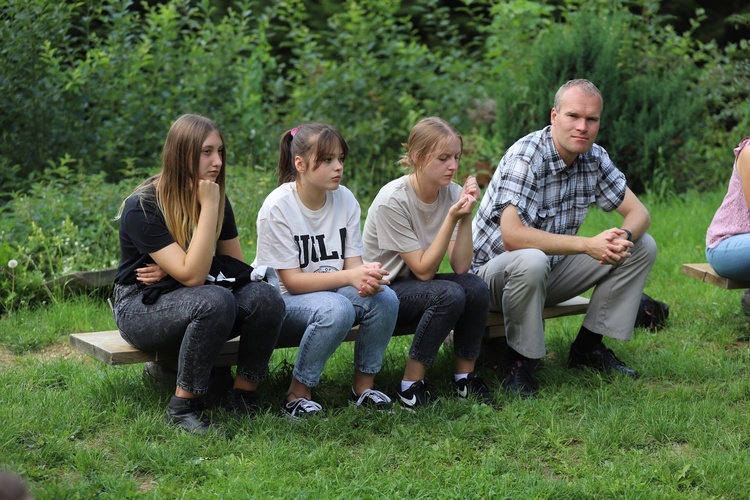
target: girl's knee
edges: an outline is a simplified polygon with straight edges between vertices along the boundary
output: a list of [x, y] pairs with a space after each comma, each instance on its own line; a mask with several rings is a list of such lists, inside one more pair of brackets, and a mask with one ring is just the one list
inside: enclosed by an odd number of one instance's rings
[[199, 306], [207, 315], [220, 318], [229, 317], [234, 318], [235, 314], [235, 299], [232, 293], [229, 289], [220, 286], [212, 285], [204, 285], [200, 291], [200, 299]]
[[356, 317], [354, 307], [350, 301], [345, 297], [338, 294], [332, 293], [326, 295], [325, 299], [318, 301], [315, 307], [314, 317], [313, 321], [322, 325], [336, 326], [348, 329], [354, 324]]
[[465, 308], [467, 298], [467, 294], [463, 286], [450, 281], [443, 281], [440, 283], [445, 285], [439, 293], [435, 297], [437, 306], [450, 308], [461, 313]]
[[395, 292], [390, 287], [383, 287], [381, 292], [380, 292], [372, 298], [376, 301], [376, 306], [385, 313], [395, 316], [398, 314], [399, 306], [399, 300]]
[[263, 314], [283, 316], [286, 307], [283, 299], [278, 290], [274, 286], [264, 282], [248, 283], [234, 295], [236, 299], [239, 307], [247, 311], [252, 311], [254, 310], [262, 312]]
[[468, 301], [489, 301], [489, 288], [487, 284], [479, 275], [468, 273], [462, 276], [462, 281], [461, 283], [465, 291]]

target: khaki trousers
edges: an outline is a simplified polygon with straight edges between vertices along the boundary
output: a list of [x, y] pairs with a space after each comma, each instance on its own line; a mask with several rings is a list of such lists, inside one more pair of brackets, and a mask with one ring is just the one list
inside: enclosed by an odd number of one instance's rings
[[531, 359], [540, 359], [546, 354], [542, 310], [545, 305], [553, 305], [576, 296], [594, 287], [589, 306], [583, 324], [589, 331], [620, 340], [630, 340], [647, 276], [656, 259], [657, 249], [654, 239], [648, 234], [644, 234], [634, 244], [630, 257], [615, 267], [601, 264], [584, 254], [566, 256], [551, 270], [547, 255], [540, 250], [528, 249], [506, 252], [492, 259], [476, 272], [488, 284], [490, 291], [490, 310], [503, 313], [508, 345], [517, 352]]

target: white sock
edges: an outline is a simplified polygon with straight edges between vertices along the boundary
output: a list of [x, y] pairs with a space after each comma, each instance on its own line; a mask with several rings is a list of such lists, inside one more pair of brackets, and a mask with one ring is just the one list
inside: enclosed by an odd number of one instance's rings
[[401, 383], [401, 390], [402, 392], [408, 390], [416, 381], [410, 381], [402, 380]]
[[469, 373], [461, 373], [459, 374], [454, 374], [454, 378], [455, 382], [457, 382], [468, 377]]

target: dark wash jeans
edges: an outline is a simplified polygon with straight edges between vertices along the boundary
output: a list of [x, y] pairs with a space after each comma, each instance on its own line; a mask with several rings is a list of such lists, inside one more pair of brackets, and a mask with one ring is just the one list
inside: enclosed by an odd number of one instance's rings
[[440, 347], [450, 331], [454, 329], [454, 344], [455, 354], [463, 358], [471, 360], [477, 359], [479, 355], [487, 317], [489, 300], [489, 290], [486, 284], [479, 276], [470, 273], [456, 274], [437, 274], [433, 279], [426, 281], [411, 279], [394, 281], [389, 286], [396, 294], [400, 302], [397, 324], [411, 324], [418, 323], [408, 357], [429, 366], [434, 363]]
[[192, 287], [182, 287], [160, 296], [155, 304], [143, 305], [137, 285], [115, 286], [115, 320], [124, 340], [142, 351], [178, 351], [177, 387], [198, 395], [207, 393], [209, 376], [215, 360], [228, 339], [240, 336], [236, 374], [248, 380], [262, 380], [268, 375], [268, 362], [273, 352], [285, 313], [284, 303], [277, 289], [265, 282], [251, 282], [231, 291], [218, 285], [207, 285]]

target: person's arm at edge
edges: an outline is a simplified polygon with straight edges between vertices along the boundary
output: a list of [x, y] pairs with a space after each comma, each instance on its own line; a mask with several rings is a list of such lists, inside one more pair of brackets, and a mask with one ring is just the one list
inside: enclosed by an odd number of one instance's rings
[[750, 146], [746, 146], [740, 153], [737, 159], [737, 168], [740, 178], [744, 196], [748, 207], [750, 207]]

